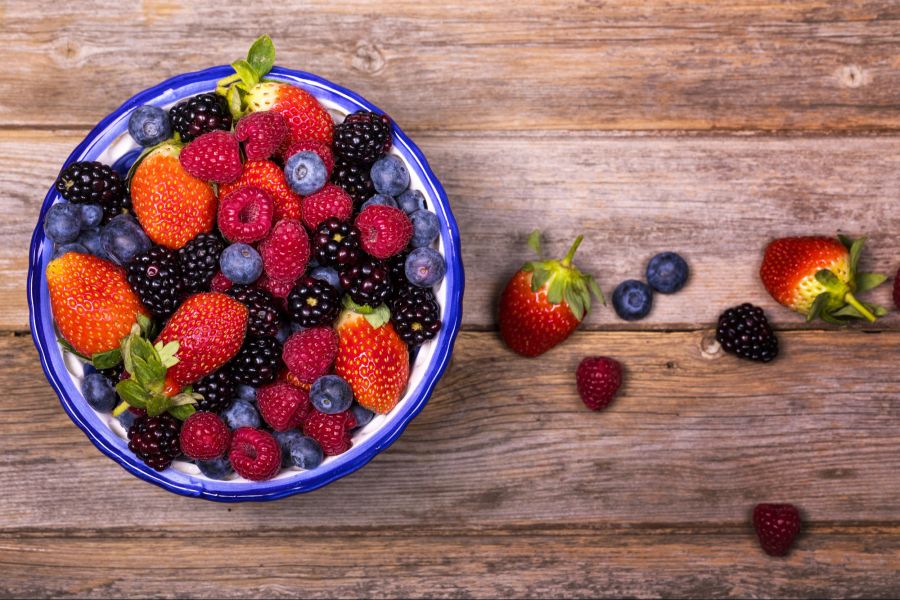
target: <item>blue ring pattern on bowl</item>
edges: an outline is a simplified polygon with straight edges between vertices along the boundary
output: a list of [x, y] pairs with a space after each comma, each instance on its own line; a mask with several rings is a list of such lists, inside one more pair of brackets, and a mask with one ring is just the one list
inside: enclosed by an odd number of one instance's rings
[[[44, 271], [52, 252], [52, 243], [45, 239], [41, 224], [48, 208], [59, 198], [52, 186], [44, 200], [30, 246], [27, 289], [31, 331], [44, 372], [67, 414], [99, 450], [136, 476], [177, 494], [225, 502], [273, 500], [298, 493], [312, 491], [359, 469], [396, 440], [411, 420], [421, 411], [447, 367], [461, 322], [464, 273], [461, 259], [459, 231], [445, 192], [419, 149], [395, 124], [394, 132], [395, 146], [412, 170], [426, 186], [425, 193], [440, 220], [442, 241], [448, 266], [444, 284], [447, 288], [447, 300], [443, 309], [443, 327], [435, 341], [435, 352], [418, 386], [407, 393], [413, 395], [388, 415], [389, 421], [363, 443], [316, 470], [298, 472], [287, 478], [261, 482], [226, 482], [202, 479], [171, 469], [160, 473], [146, 466], [127, 449], [127, 443], [116, 435], [88, 406], [64, 365], [49, 308], [49, 298]], [[191, 95], [213, 89], [216, 81], [233, 73], [230, 66], [218, 66], [195, 72], [178, 75], [134, 96], [100, 122], [74, 150], [64, 164], [95, 158], [126, 130], [128, 117], [132, 109], [143, 104], [165, 105]], [[358, 95], [317, 76], [305, 72], [275, 67], [267, 78], [292, 83], [308, 90], [320, 99], [332, 101], [349, 112], [360, 109], [384, 112]]]

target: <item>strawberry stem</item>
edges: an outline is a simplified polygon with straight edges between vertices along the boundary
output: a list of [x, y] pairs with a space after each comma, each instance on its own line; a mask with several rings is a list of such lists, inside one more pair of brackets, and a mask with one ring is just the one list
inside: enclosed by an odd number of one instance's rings
[[583, 240], [583, 235], [579, 235], [575, 240], [565, 256], [561, 262], [562, 266], [567, 267], [571, 266], [572, 260], [575, 253]]
[[876, 322], [877, 317], [868, 309], [849, 291], [844, 298], [845, 301], [856, 309], [864, 318], [870, 322]]

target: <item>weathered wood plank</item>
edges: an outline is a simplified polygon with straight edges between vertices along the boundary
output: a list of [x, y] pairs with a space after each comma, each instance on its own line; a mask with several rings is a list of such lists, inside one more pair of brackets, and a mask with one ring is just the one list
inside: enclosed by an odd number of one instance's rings
[[[234, 531], [299, 526], [334, 527], [333, 509], [351, 498], [365, 498], [365, 507], [379, 507], [376, 520], [368, 510], [349, 510], [339, 521], [345, 526], [476, 527], [564, 523], [737, 523], [755, 502], [781, 499], [799, 504], [815, 522], [896, 522], [900, 479], [900, 455], [896, 452], [900, 375], [891, 357], [896, 356], [900, 334], [793, 332], [782, 335], [783, 356], [770, 365], [752, 364], [713, 352], [703, 355], [704, 333], [580, 333], [539, 362], [518, 358], [502, 348], [494, 333], [469, 332], [460, 336], [452, 365], [428, 406], [396, 443], [364, 469], [313, 494], [262, 505], [225, 506], [177, 497], [131, 477], [97, 452], [63, 413], [43, 378], [27, 337], [0, 337], [0, 389], [12, 390], [0, 419], [0, 480], [20, 482], [5, 488], [0, 509], [0, 528], [131, 528]], [[599, 353], [616, 356], [627, 368], [623, 395], [604, 413], [587, 412], [576, 396], [573, 372], [582, 356]], [[109, 505], [111, 514], [84, 509]]]
[[15, 60], [7, 61], [0, 89], [0, 119], [6, 125], [91, 125], [136, 92], [175, 74], [232, 61], [259, 32], [270, 32], [278, 44], [280, 64], [316, 72], [367, 96], [393, 115], [398, 122], [414, 130], [723, 129], [855, 130], [900, 128], [897, 22], [900, 8], [891, 0], [767, 2], [747, 1], [728, 4], [683, 0], [657, 5], [639, 0], [608, 2], [569, 2], [465, 1], [446, 3], [348, 1], [339, 4], [318, 0], [286, 7], [284, 3], [256, 3], [251, 12], [232, 0], [205, 6], [176, 2], [59, 2], [19, 0], [6, 2], [0, 14], [0, 46], [15, 52]]
[[[900, 184], [900, 137], [691, 137], [568, 135], [563, 145], [555, 135], [422, 135], [416, 137], [447, 190], [462, 232], [463, 259], [466, 266], [465, 326], [478, 329], [493, 328], [496, 297], [509, 275], [531, 256], [524, 239], [536, 225], [548, 232], [548, 250], [561, 255], [577, 231], [588, 236], [576, 263], [596, 274], [606, 293], [625, 278], [642, 278], [644, 264], [655, 252], [672, 249], [685, 254], [693, 269], [692, 281], [679, 295], [658, 297], [655, 308], [644, 322], [626, 323], [617, 319], [610, 308], [596, 310], [585, 325], [590, 328], [691, 328], [714, 322], [722, 309], [749, 300], [767, 308], [773, 321], [784, 327], [807, 327], [801, 317], [776, 306], [763, 290], [756, 275], [763, 247], [772, 236], [844, 232], [871, 236], [863, 266], [893, 274], [900, 265], [900, 212], [896, 209]], [[78, 143], [80, 135], [62, 131], [0, 131], [0, 247], [0, 329], [24, 330], [27, 326], [25, 295], [27, 248], [39, 205], [66, 155]], [[889, 305], [889, 285], [871, 296]], [[877, 327], [898, 328], [900, 321], [894, 314]]]
[[261, 529], [256, 535], [211, 532], [195, 536], [130, 530], [110, 535], [102, 533], [81, 535], [68, 532], [0, 533], [0, 595], [20, 597], [71, 596], [95, 598], [132, 596], [221, 597], [482, 597], [823, 597], [893, 598], [900, 590], [900, 527], [858, 528], [812, 527], [785, 560], [766, 557], [758, 548], [749, 527], [713, 533], [653, 529], [616, 529], [490, 530], [469, 533], [378, 529], [378, 515], [370, 515], [373, 527], [358, 530], [342, 528], [329, 531]]

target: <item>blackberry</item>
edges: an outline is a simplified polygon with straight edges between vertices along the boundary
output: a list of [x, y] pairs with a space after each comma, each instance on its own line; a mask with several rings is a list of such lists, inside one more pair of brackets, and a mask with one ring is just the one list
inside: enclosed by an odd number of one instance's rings
[[105, 369], [98, 369], [98, 372], [101, 374], [115, 387], [117, 383], [121, 380], [122, 373], [124, 372], [124, 363], [119, 364]]
[[193, 293], [201, 291], [208, 291], [212, 280], [219, 268], [219, 258], [225, 247], [223, 241], [214, 234], [201, 233], [191, 240], [184, 246], [178, 250], [178, 257], [181, 269], [184, 288], [187, 293]]
[[392, 257], [387, 260], [392, 284], [394, 287], [394, 297], [399, 296], [405, 290], [409, 283], [405, 273], [405, 267], [406, 259], [409, 253], [407, 249]]
[[176, 418], [167, 413], [151, 417], [145, 415], [138, 418], [131, 426], [128, 431], [129, 449], [146, 464], [157, 471], [161, 471], [170, 466], [171, 462], [181, 454], [179, 439], [181, 424]]
[[720, 314], [716, 334], [716, 339], [722, 346], [724, 350], [746, 359], [763, 362], [770, 362], [778, 355], [778, 341], [761, 308], [745, 303], [731, 308]]
[[362, 305], [377, 306], [388, 301], [392, 292], [392, 288], [389, 269], [385, 263], [367, 259], [343, 271], [340, 276], [342, 286], [354, 302]]
[[149, 250], [136, 256], [126, 267], [127, 279], [145, 307], [158, 317], [165, 318], [172, 314], [184, 298], [184, 289], [182, 281], [182, 274], [176, 253], [161, 246], [152, 246]]
[[369, 165], [358, 165], [337, 156], [336, 155], [334, 167], [332, 173], [332, 182], [345, 190], [351, 197], [357, 206], [372, 197], [376, 192], [369, 173]]
[[217, 414], [231, 405], [236, 393], [236, 385], [227, 369], [221, 369], [206, 376], [193, 385], [193, 391], [202, 395], [202, 399], [197, 402], [196, 409], [200, 411], [209, 411]]
[[131, 202], [124, 183], [120, 175], [109, 166], [95, 161], [74, 162], [61, 172], [56, 181], [55, 188], [65, 199], [77, 204], [97, 204], [102, 206], [104, 211], [103, 223], [107, 222], [113, 217], [131, 208]]
[[357, 263], [361, 255], [360, 244], [360, 233], [357, 227], [350, 223], [342, 222], [336, 218], [332, 217], [321, 223], [315, 233], [312, 242], [314, 258], [318, 261], [320, 265], [332, 266], [340, 270]]
[[271, 383], [275, 380], [281, 367], [281, 344], [273, 337], [248, 337], [241, 349], [229, 364], [233, 379], [238, 383], [257, 387]]
[[334, 153], [349, 162], [357, 164], [370, 165], [391, 149], [391, 120], [385, 115], [380, 115], [367, 111], [358, 111], [347, 116], [342, 123], [334, 127], [334, 136], [333, 145]]
[[440, 309], [431, 290], [410, 285], [395, 302], [392, 308], [392, 317], [397, 332], [400, 338], [409, 345], [419, 345], [436, 336], [441, 327]]
[[323, 325], [330, 326], [336, 319], [340, 310], [340, 295], [337, 289], [326, 282], [305, 275], [297, 283], [288, 296], [288, 312], [293, 321], [305, 327], [313, 327]]
[[282, 320], [282, 313], [275, 298], [268, 291], [243, 285], [234, 285], [225, 292], [246, 306], [249, 310], [247, 325], [247, 335], [252, 336], [274, 336], [278, 333]]
[[232, 123], [232, 117], [225, 98], [215, 93], [203, 93], [188, 99], [172, 107], [169, 111], [169, 116], [173, 129], [179, 133], [182, 142], [186, 143], [205, 133], [216, 130], [230, 130]]

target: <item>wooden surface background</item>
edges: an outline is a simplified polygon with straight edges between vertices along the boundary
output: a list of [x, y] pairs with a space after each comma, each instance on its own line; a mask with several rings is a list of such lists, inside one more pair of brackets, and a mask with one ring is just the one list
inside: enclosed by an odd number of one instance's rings
[[[900, 260], [900, 4], [890, 0], [765, 2], [750, 0], [383, 1], [233, 2], [4, 0], [0, 2], [0, 43], [5, 57], [0, 85], [0, 534], [0, 596], [379, 596], [900, 597], [900, 318], [843, 331], [813, 323], [773, 305], [755, 277], [762, 249], [773, 235], [846, 232], [871, 236], [866, 266], [895, 273]], [[25, 285], [27, 247], [41, 200], [67, 154], [95, 123], [132, 94], [174, 74], [231, 61], [262, 31], [275, 38], [280, 64], [315, 72], [361, 93], [383, 108], [419, 143], [447, 190], [462, 231], [467, 280], [464, 324], [451, 367], [424, 411], [397, 442], [361, 471], [315, 493], [267, 504], [221, 505], [178, 497], [131, 477], [97, 452], [66, 417], [42, 375], [27, 328]], [[648, 320], [626, 324], [601, 307], [569, 342], [538, 360], [519, 359], [499, 344], [493, 308], [499, 288], [528, 255], [524, 237], [537, 225], [545, 227], [549, 248], [560, 253], [578, 231], [588, 236], [577, 262], [610, 290], [623, 278], [639, 276], [647, 259], [658, 250], [680, 250], [693, 266], [692, 283], [678, 296], [661, 297]], [[783, 355], [772, 365], [752, 365], [712, 350], [712, 326], [720, 310], [745, 300], [764, 305], [782, 332]], [[791, 501], [803, 509], [807, 526], [788, 559], [771, 559], [758, 549], [747, 515], [759, 501]], [[573, 368], [588, 353], [617, 356], [628, 368], [624, 393], [608, 411], [590, 414], [577, 400]]]

